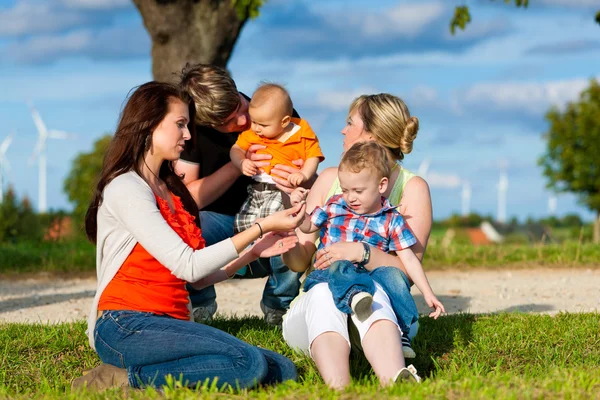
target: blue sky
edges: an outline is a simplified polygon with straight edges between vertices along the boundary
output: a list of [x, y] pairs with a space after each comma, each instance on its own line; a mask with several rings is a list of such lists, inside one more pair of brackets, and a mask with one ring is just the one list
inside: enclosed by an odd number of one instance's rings
[[[322, 168], [338, 163], [341, 151], [341, 134], [348, 105], [358, 94], [388, 92], [402, 97], [420, 121], [420, 130], [412, 153], [406, 156], [405, 167], [416, 171], [425, 159], [431, 160], [426, 178], [431, 186], [435, 219], [441, 219], [461, 210], [461, 186], [468, 181], [472, 188], [471, 211], [495, 215], [497, 210], [497, 184], [501, 168], [505, 166], [509, 180], [507, 209], [509, 216], [538, 218], [548, 215], [549, 192], [536, 161], [544, 151], [545, 112], [553, 105], [560, 107], [575, 99], [591, 78], [600, 76], [600, 28], [592, 18], [600, 8], [600, 0], [531, 0], [527, 10], [488, 0], [447, 1], [269, 0], [256, 20], [246, 23], [228, 66], [240, 89], [250, 95], [260, 80], [276, 81], [287, 85], [297, 109], [311, 124], [321, 140], [326, 158]], [[48, 207], [71, 209], [61, 187], [76, 154], [90, 150], [95, 139], [114, 129], [123, 100], [132, 87], [151, 79], [150, 41], [138, 13], [130, 0], [0, 0], [0, 142], [12, 129], [18, 132], [6, 155], [12, 167], [4, 179], [37, 204], [37, 167], [28, 163], [37, 134], [26, 103], [32, 100], [50, 129], [66, 130], [77, 135], [77, 139], [48, 141]], [[473, 20], [467, 31], [451, 36], [447, 27], [455, 4], [469, 4]], [[575, 196], [561, 193], [557, 201], [557, 216], [575, 212], [590, 220], [593, 214], [577, 204]]]

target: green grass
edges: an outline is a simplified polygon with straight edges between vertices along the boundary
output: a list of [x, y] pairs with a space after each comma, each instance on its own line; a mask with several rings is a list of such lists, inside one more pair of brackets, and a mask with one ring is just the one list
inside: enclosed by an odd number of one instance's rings
[[[556, 316], [521, 314], [471, 315], [466, 314], [446, 316], [435, 321], [422, 317], [420, 332], [413, 344], [418, 355], [414, 363], [422, 377], [426, 378], [421, 385], [400, 385], [387, 389], [380, 389], [364, 358], [353, 361], [353, 385], [341, 394], [331, 391], [324, 386], [311, 360], [291, 351], [283, 341], [280, 331], [268, 327], [259, 318], [223, 319], [212, 324], [244, 340], [285, 354], [297, 364], [301, 382], [241, 392], [219, 390], [208, 385], [200, 389], [199, 393], [194, 390], [167, 388], [162, 395], [151, 389], [128, 392], [131, 398], [156, 398], [179, 399], [247, 397], [292, 399], [301, 398], [373, 398], [381, 396], [395, 398], [489, 398], [597, 398], [600, 391], [600, 313], [582, 314], [560, 314]], [[0, 398], [97, 398], [116, 399], [126, 397], [122, 392], [111, 391], [102, 395], [71, 393], [68, 383], [83, 370], [97, 365], [100, 361], [87, 344], [83, 323], [50, 325], [0, 324]]]
[[572, 241], [567, 241], [561, 244], [519, 245], [507, 244], [497, 245], [475, 246], [470, 244], [456, 243], [445, 247], [438, 243], [432, 243], [428, 246], [423, 265], [427, 270], [453, 268], [488, 268], [492, 267], [513, 268], [529, 268], [533, 266], [544, 267], [585, 267], [596, 268], [600, 267], [600, 246], [592, 243], [580, 243]]
[[57, 273], [68, 272], [91, 272], [95, 271], [95, 247], [88, 241], [82, 239], [75, 240], [52, 242], [39, 241], [39, 242], [22, 241], [17, 243], [0, 243], [0, 274], [11, 274], [45, 272]]
[[[541, 267], [578, 267], [595, 268], [600, 267], [600, 246], [588, 242], [568, 241], [558, 244], [535, 245], [515, 244], [508, 244], [481, 246], [474, 246], [461, 240], [455, 240], [445, 247], [442, 236], [434, 233], [429, 243], [423, 266], [428, 270], [454, 268], [525, 268], [534, 266]], [[0, 243], [0, 274], [9, 275], [43, 272], [52, 273], [92, 273], [95, 269], [95, 250], [92, 244], [82, 239], [78, 240], [57, 242], [22, 242], [14, 244]]]

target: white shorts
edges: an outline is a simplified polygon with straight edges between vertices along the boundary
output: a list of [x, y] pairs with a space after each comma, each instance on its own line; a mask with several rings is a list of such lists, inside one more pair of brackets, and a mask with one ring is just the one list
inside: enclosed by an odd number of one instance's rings
[[[290, 347], [298, 351], [310, 354], [310, 348], [314, 339], [326, 332], [336, 332], [346, 339], [350, 347], [351, 343], [348, 330], [348, 315], [338, 310], [335, 305], [332, 294], [327, 283], [318, 283], [307, 292], [302, 294], [292, 303], [291, 307], [284, 316], [282, 327], [283, 337]], [[375, 283], [376, 289], [373, 300], [373, 314], [362, 323], [353, 315], [352, 320], [358, 331], [361, 343], [373, 323], [380, 320], [388, 320], [399, 326], [388, 296], [379, 284]], [[398, 331], [402, 334], [399, 327]]]

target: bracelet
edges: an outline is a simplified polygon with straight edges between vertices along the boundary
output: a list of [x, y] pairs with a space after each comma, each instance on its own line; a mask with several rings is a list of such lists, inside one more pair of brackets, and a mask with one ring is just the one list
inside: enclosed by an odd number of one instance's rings
[[255, 225], [259, 225], [258, 226], [260, 230], [260, 232], [259, 239], [263, 238], [263, 231], [261, 225], [257, 222], [255, 222]]

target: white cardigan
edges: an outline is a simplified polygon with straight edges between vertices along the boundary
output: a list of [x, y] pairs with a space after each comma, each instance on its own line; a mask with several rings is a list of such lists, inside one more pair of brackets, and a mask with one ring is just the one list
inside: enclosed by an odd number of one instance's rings
[[196, 251], [189, 247], [168, 224], [161, 214], [154, 195], [148, 184], [133, 170], [117, 177], [106, 186], [103, 192], [103, 200], [98, 210], [97, 221], [96, 265], [98, 285], [88, 319], [88, 336], [91, 347], [95, 349], [94, 334], [99, 300], [104, 290], [115, 275], [138, 242], [176, 277], [189, 282], [195, 282], [214, 273], [231, 261], [237, 258], [238, 254], [231, 239], [227, 239], [211, 246]]

